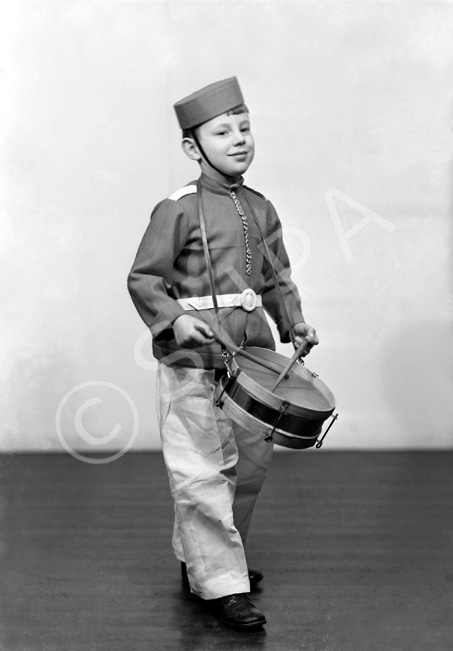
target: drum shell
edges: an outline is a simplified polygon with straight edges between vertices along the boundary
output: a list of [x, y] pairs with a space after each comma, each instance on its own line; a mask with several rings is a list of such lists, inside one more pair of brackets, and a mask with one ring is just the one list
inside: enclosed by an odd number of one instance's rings
[[[293, 404], [262, 386], [241, 369], [241, 364], [234, 358], [231, 365], [233, 377], [225, 377], [216, 389], [216, 398], [222, 405], [228, 416], [243, 427], [265, 437], [271, 435], [275, 444], [292, 449], [304, 449], [314, 446], [322, 430], [322, 425], [332, 414], [335, 408], [335, 399], [325, 384], [313, 373], [301, 365], [297, 365], [296, 372], [305, 384], [309, 382], [312, 390], [316, 391], [322, 398], [323, 408], [314, 408], [307, 400], [308, 407], [301, 404]], [[249, 348], [247, 351], [259, 356], [283, 369], [287, 361], [285, 357], [269, 350]]]

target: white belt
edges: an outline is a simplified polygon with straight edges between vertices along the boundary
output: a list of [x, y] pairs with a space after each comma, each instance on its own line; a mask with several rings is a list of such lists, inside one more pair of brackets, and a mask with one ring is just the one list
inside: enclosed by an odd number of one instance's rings
[[[262, 297], [256, 294], [252, 289], [248, 288], [240, 294], [225, 294], [216, 296], [218, 307], [241, 307], [246, 311], [251, 312], [257, 307], [262, 307]], [[201, 297], [183, 298], [177, 299], [178, 303], [186, 310], [196, 310], [213, 309], [214, 305], [212, 296], [203, 296]]]

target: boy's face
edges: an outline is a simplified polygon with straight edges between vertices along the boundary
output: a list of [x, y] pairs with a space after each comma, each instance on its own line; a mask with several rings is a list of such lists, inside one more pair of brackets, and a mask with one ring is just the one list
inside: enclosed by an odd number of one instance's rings
[[[254, 158], [254, 141], [251, 131], [249, 113], [233, 114], [225, 113], [201, 125], [197, 130], [197, 134], [202, 147], [211, 163], [227, 177], [238, 177], [245, 173]], [[214, 170], [205, 159], [200, 157], [202, 171], [211, 175]]]

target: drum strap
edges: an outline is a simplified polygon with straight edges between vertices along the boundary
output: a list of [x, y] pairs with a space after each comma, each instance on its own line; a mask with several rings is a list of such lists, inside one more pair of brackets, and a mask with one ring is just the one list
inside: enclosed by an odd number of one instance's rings
[[288, 331], [291, 342], [296, 349], [297, 347], [296, 340], [292, 328], [288, 312], [285, 304], [283, 295], [272, 258], [272, 254], [267, 244], [256, 214], [251, 205], [244, 191], [243, 196], [253, 218], [255, 222], [261, 238], [265, 254], [264, 256], [269, 263], [272, 274], [274, 285], [280, 300], [283, 318]]
[[[203, 207], [203, 199], [201, 181], [197, 180], [197, 198], [200, 227], [204, 253], [208, 274], [211, 293], [217, 324], [220, 330], [218, 301], [216, 296], [214, 274], [209, 250], [205, 219]], [[296, 340], [291, 325], [288, 312], [285, 305], [282, 291], [278, 279], [271, 253], [265, 239], [257, 217], [245, 193], [242, 193], [259, 232], [264, 249], [264, 256], [267, 260], [270, 266], [275, 287], [280, 300], [283, 318], [289, 334], [293, 347], [297, 348]], [[222, 354], [227, 355], [227, 350], [224, 344], [221, 344]]]
[[[200, 227], [204, 254], [207, 268], [211, 293], [218, 330], [221, 330], [219, 318], [219, 308], [215, 288], [214, 274], [212, 266], [207, 237], [206, 224], [203, 207], [203, 196], [201, 183], [199, 179], [197, 182], [197, 199]], [[223, 342], [220, 343], [222, 355], [225, 359], [228, 355], [228, 351]]]
[[215, 290], [215, 286], [213, 270], [211, 260], [208, 243], [205, 218], [204, 216], [202, 192], [202, 187], [199, 180], [197, 183], [197, 190], [198, 208], [200, 227], [203, 247], [206, 264], [208, 272], [211, 294], [214, 308], [216, 316], [218, 316], [219, 308]]

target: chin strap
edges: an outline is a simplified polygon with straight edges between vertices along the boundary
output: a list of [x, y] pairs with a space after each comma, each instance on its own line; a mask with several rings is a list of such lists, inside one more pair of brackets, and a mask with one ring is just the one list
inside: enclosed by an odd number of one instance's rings
[[203, 157], [210, 166], [223, 176], [225, 176], [223, 172], [210, 161], [204, 150], [196, 133], [195, 129], [191, 129], [191, 133], [194, 140]]

